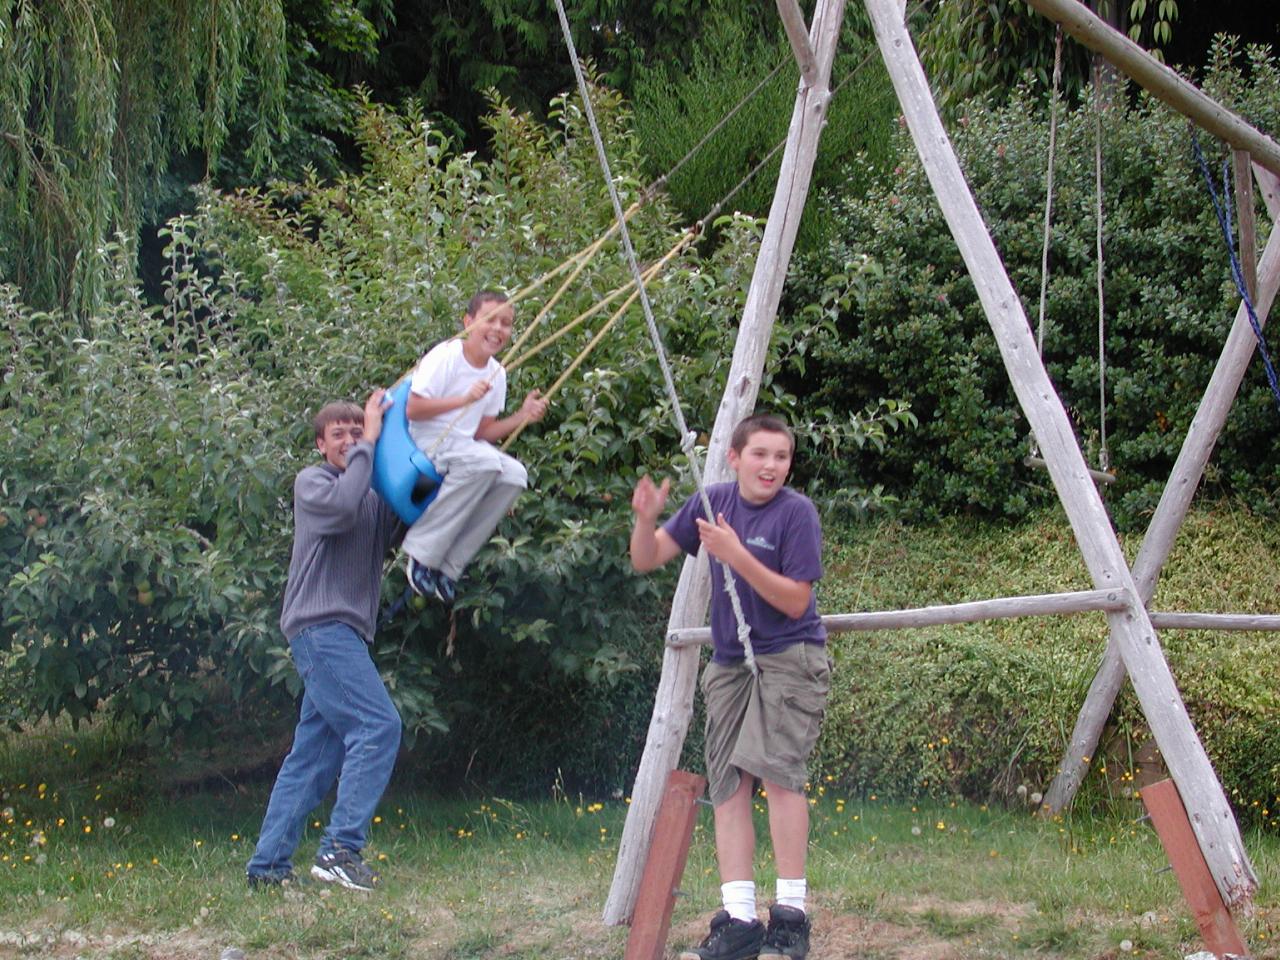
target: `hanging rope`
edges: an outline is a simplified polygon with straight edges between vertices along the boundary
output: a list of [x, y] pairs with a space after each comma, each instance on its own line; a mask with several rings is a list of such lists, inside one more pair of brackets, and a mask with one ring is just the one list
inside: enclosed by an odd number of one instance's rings
[[1232, 221], [1232, 201], [1229, 186], [1229, 163], [1224, 160], [1222, 177], [1223, 189], [1221, 198], [1216, 190], [1209, 166], [1200, 146], [1197, 134], [1192, 127], [1192, 147], [1211, 198], [1216, 216], [1227, 247], [1232, 277], [1243, 302], [1256, 339], [1267, 379], [1279, 409], [1280, 407], [1280, 388], [1261, 324], [1258, 319], [1235, 249]]
[[[620, 235], [623, 248], [637, 291], [681, 439], [681, 445], [687, 455], [706, 517], [711, 524], [716, 522], [705, 488], [696, 453], [696, 435], [687, 427], [674, 381], [627, 228], [621, 222]], [[620, 222], [623, 213], [591, 102], [589, 90], [578, 59], [563, 1], [556, 0], [556, 7], [564, 39], [568, 50], [599, 162], [616, 216]], [[758, 671], [750, 638], [750, 628], [746, 623], [732, 570], [722, 562], [725, 592], [729, 595], [738, 628], [738, 639], [742, 643], [747, 664], [754, 674]]]

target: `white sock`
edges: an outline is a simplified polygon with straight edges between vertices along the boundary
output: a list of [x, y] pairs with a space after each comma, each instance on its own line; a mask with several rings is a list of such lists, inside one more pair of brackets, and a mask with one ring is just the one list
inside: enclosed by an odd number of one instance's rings
[[798, 879], [787, 879], [779, 877], [776, 884], [776, 900], [777, 904], [795, 908], [804, 911], [807, 891], [807, 883], [806, 878], [802, 877]]
[[752, 880], [723, 882], [721, 888], [723, 906], [732, 919], [741, 920], [749, 922], [757, 919], [755, 891], [755, 885]]

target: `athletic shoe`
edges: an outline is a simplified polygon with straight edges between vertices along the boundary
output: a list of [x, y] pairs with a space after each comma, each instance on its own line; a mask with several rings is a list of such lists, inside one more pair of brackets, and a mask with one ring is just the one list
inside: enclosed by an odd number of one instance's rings
[[428, 599], [434, 599], [449, 608], [453, 605], [456, 594], [456, 585], [452, 579], [438, 570], [430, 568], [410, 557], [406, 566], [409, 585], [414, 592]]
[[802, 960], [808, 954], [811, 923], [805, 912], [793, 907], [776, 904], [770, 908], [770, 917], [763, 947], [759, 953], [760, 960], [777, 960], [781, 958], [788, 960]]
[[331, 852], [318, 854], [311, 870], [311, 875], [322, 882], [338, 884], [348, 889], [367, 891], [373, 890], [379, 882], [378, 874], [365, 864], [359, 854], [345, 848], [340, 847]]
[[246, 880], [250, 889], [269, 889], [285, 887], [297, 881], [292, 869], [287, 869], [261, 874], [246, 874]]
[[731, 918], [727, 911], [722, 909], [713, 916], [708, 935], [697, 948], [687, 949], [679, 954], [679, 960], [756, 960], [765, 936], [765, 927], [759, 920], [745, 921]]

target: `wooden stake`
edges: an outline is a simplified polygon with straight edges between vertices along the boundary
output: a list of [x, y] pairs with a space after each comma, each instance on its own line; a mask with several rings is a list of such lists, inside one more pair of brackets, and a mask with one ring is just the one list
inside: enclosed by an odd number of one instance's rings
[[1196, 840], [1176, 786], [1172, 780], [1166, 779], [1145, 788], [1140, 793], [1181, 887], [1186, 901], [1191, 908], [1206, 946], [1218, 957], [1229, 955], [1248, 957], [1249, 953], [1219, 892]]
[[665, 947], [679, 881], [684, 872], [697, 814], [697, 800], [705, 790], [706, 778], [677, 769], [671, 771], [654, 830], [654, 837], [643, 872], [624, 960], [661, 960]]

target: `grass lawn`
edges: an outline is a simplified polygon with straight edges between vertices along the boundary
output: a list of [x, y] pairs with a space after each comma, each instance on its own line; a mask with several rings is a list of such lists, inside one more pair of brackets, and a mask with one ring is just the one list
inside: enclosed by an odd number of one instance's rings
[[[54, 731], [0, 741], [0, 957], [115, 958], [216, 958], [233, 946], [250, 958], [621, 958], [627, 931], [599, 923], [626, 808], [625, 800], [567, 796], [558, 790], [529, 799], [435, 797], [427, 786], [397, 781], [381, 807], [367, 854], [377, 859], [385, 882], [376, 894], [357, 894], [306, 881], [284, 891], [248, 891], [242, 878], [269, 784], [231, 785], [180, 795], [154, 787], [164, 768], [98, 736]], [[839, 795], [818, 784], [812, 795], [811, 909], [815, 918], [813, 958], [936, 960], [985, 957], [1180, 958], [1202, 948], [1154, 831], [1132, 819], [1039, 821], [1027, 812], [956, 803], [923, 804]], [[719, 897], [707, 810], [702, 811], [676, 909], [669, 953], [699, 939]], [[1254, 913], [1239, 922], [1256, 958], [1278, 958], [1277, 837], [1251, 834], [1248, 842], [1263, 883]], [[759, 863], [762, 905], [773, 895], [771, 866], [766, 852]], [[297, 861], [304, 866], [319, 836], [319, 819], [313, 817]]]

